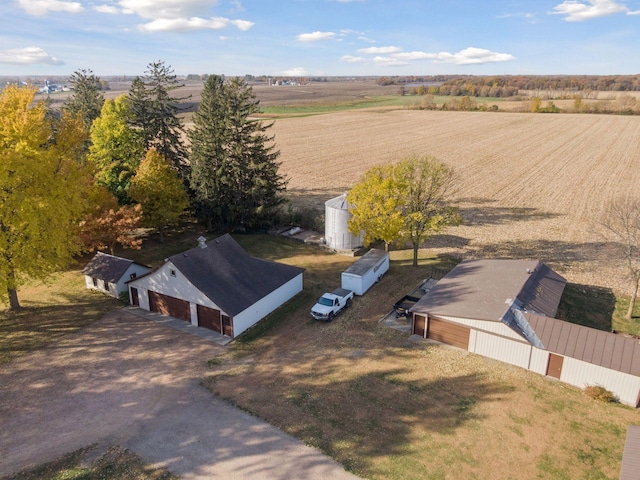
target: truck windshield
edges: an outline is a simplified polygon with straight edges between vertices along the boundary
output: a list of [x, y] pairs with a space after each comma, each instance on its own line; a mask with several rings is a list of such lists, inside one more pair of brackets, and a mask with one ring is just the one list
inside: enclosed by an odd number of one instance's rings
[[333, 306], [333, 300], [330, 299], [325, 297], [321, 297], [318, 302], [320, 304], [326, 306]]

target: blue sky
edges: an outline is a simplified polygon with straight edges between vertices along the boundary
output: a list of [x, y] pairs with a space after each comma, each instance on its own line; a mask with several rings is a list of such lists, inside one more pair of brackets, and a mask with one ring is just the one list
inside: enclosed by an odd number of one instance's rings
[[163, 60], [179, 74], [200, 73], [309, 76], [472, 74], [483, 75], [516, 74], [640, 74], [640, 0], [606, 0], [504, 1], [454, 0], [427, 1], [411, 0], [15, 0], [0, 0], [0, 75], [67, 75], [78, 69], [90, 69], [98, 75], [142, 75], [150, 62]]

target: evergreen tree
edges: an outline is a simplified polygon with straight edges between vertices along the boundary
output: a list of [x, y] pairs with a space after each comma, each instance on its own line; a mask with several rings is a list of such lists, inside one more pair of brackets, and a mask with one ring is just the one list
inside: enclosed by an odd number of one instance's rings
[[102, 106], [104, 102], [104, 98], [101, 92], [101, 83], [100, 78], [93, 74], [91, 70], [80, 69], [74, 72], [71, 76], [69, 81], [73, 87], [73, 93], [65, 104], [63, 110], [73, 116], [80, 114], [88, 132], [94, 120], [100, 115]]
[[213, 75], [208, 78], [203, 90], [201, 103], [194, 117], [194, 128], [188, 133], [192, 145], [191, 158], [191, 184], [199, 217], [206, 221], [210, 230], [215, 226], [217, 229], [228, 230], [238, 227], [254, 227], [269, 223], [271, 215], [283, 199], [280, 193], [285, 190], [286, 182], [278, 172], [279, 164], [277, 160], [279, 153], [273, 145], [273, 137], [268, 136], [266, 132], [269, 126], [249, 117], [259, 111], [258, 103], [252, 90], [245, 81], [237, 78], [226, 83], [222, 77]]
[[132, 84], [129, 95], [131, 101], [132, 113], [131, 125], [141, 130], [145, 143], [146, 150], [153, 148], [163, 157], [167, 159], [183, 178], [187, 178], [188, 174], [187, 153], [182, 138], [184, 127], [178, 116], [180, 102], [188, 97], [173, 97], [170, 92], [183, 86], [178, 80], [171, 67], [166, 65], [161, 61], [149, 64], [144, 78], [137, 77]]

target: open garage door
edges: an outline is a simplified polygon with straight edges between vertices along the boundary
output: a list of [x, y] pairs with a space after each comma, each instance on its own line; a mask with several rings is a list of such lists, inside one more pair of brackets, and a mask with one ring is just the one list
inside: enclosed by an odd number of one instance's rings
[[210, 329], [215, 331], [222, 334], [221, 311], [200, 305], [197, 305], [198, 326]]
[[440, 342], [468, 350], [470, 331], [468, 327], [447, 322], [430, 317], [429, 316], [428, 325], [427, 337]]
[[183, 300], [156, 292], [149, 291], [149, 301], [150, 311], [159, 313], [183, 320], [187, 322], [191, 322], [190, 305], [188, 301]]

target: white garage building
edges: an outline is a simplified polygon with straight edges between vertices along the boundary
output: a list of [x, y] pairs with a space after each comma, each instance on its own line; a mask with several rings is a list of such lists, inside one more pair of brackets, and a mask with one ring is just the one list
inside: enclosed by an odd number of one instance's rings
[[303, 269], [249, 256], [230, 235], [227, 234], [207, 243], [201, 236], [199, 246], [165, 260], [163, 264], [148, 274], [129, 282], [131, 303], [141, 308], [178, 318], [197, 326], [211, 329], [232, 338], [236, 337], [300, 292], [303, 287]]

